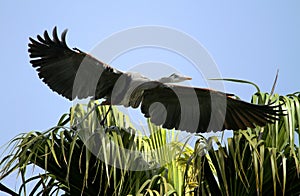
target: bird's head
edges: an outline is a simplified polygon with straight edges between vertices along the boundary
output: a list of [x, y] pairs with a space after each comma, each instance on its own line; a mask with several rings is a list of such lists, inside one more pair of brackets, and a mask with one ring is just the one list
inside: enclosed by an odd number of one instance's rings
[[193, 79], [191, 77], [185, 76], [175, 73], [174, 73], [172, 74], [171, 75], [167, 77], [163, 77], [158, 80], [159, 82], [166, 83], [176, 83], [185, 81]]

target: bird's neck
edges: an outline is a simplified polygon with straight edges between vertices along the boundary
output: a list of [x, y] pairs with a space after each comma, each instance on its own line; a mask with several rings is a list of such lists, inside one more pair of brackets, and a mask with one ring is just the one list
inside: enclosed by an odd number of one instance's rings
[[163, 77], [159, 79], [158, 82], [165, 83], [173, 83], [173, 82], [170, 78], [166, 77]]

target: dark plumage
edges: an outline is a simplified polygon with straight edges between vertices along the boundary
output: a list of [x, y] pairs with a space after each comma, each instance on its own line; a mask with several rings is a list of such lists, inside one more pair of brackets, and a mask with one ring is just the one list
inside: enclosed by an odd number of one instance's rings
[[122, 105], [135, 108], [141, 106], [142, 113], [154, 123], [170, 129], [174, 128], [180, 130], [195, 132], [218, 131], [226, 129], [238, 130], [239, 129], [253, 128], [255, 125], [264, 126], [275, 121], [281, 113], [278, 106], [262, 105], [256, 105], [232, 98], [228, 94], [208, 89], [190, 87], [171, 84], [166, 81], [175, 75], [157, 81], [153, 81], [141, 75], [132, 73], [123, 73], [111, 67], [89, 55], [77, 49], [70, 49], [66, 43], [66, 29], [62, 34], [60, 39], [58, 38], [56, 26], [53, 31], [52, 40], [46, 30], [43, 37], [37, 35], [37, 40], [30, 38], [29, 50], [32, 65], [37, 71], [41, 79], [54, 91], [70, 100], [74, 100], [76, 97], [80, 99], [90, 97], [94, 99], [106, 98], [106, 103], [114, 105]]

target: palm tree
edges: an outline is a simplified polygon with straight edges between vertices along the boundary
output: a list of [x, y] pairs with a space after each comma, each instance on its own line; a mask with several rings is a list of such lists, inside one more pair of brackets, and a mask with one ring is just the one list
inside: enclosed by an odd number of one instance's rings
[[[300, 92], [285, 96], [273, 95], [257, 92], [252, 98], [252, 103], [267, 104], [265, 103], [280, 104], [287, 114], [274, 124], [235, 132], [232, 138], [228, 138], [225, 146], [222, 146], [220, 140], [216, 137], [206, 138], [197, 134], [198, 139], [193, 149], [186, 143], [178, 142], [176, 133], [153, 125], [149, 121], [150, 136], [143, 136], [133, 127], [128, 118], [115, 108], [109, 113], [103, 127], [97, 121], [103, 118], [107, 108], [103, 106], [98, 106], [96, 101], [90, 102], [87, 106], [77, 105], [71, 108], [69, 113], [63, 115], [56, 126], [44, 132], [33, 131], [14, 138], [11, 143], [12, 150], [1, 162], [1, 180], [16, 170], [20, 173], [22, 183], [17, 194], [46, 195], [62, 194], [69, 195], [212, 195], [252, 195], [275, 194], [299, 195], [300, 188], [299, 144], [295, 144], [295, 139], [299, 135], [300, 103]], [[33, 165], [43, 169], [40, 173], [26, 179], [28, 169]], [[14, 193], [1, 183], [0, 190]], [[29, 190], [28, 185], [33, 182], [34, 186]]]
[[[105, 124], [108, 126], [103, 127], [93, 121], [95, 117], [102, 119], [107, 107], [94, 107], [95, 101], [88, 103], [87, 108], [88, 112], [84, 110], [83, 104], [71, 108], [70, 113], [63, 115], [56, 126], [45, 132], [30, 132], [14, 139], [11, 145], [15, 145], [13, 152], [3, 159], [1, 163], [3, 166], [1, 180], [15, 170], [18, 169], [23, 182], [17, 194], [27, 194], [26, 186], [31, 182], [36, 180], [35, 185], [31, 190], [30, 195], [50, 195], [64, 192], [65, 195], [113, 195], [144, 194], [152, 192], [170, 194], [177, 192], [166, 178], [167, 174], [167, 167], [160, 166], [158, 162], [153, 161], [158, 156], [165, 157], [165, 150], [159, 150], [154, 153], [153, 149], [162, 147], [166, 142], [166, 130], [158, 130], [158, 127], [151, 126], [153, 134], [149, 137], [139, 137], [135, 135], [131, 127], [126, 125], [129, 121], [123, 117], [125, 116], [115, 109], [107, 116]], [[31, 164], [43, 169], [44, 173], [26, 179], [26, 172]], [[89, 138], [89, 145], [85, 139], [88, 133], [93, 133]], [[125, 151], [136, 152], [130, 154]], [[96, 153], [93, 149], [97, 149]]]
[[[241, 130], [234, 133], [233, 138], [228, 138], [226, 146], [222, 146], [216, 137], [208, 140], [199, 140], [195, 147], [192, 167], [197, 175], [199, 186], [196, 192], [200, 194], [225, 195], [299, 195], [300, 191], [299, 162], [300, 158], [299, 139], [296, 144], [295, 138], [299, 138], [300, 101], [300, 94], [298, 93], [282, 96], [275, 95], [271, 96], [266, 93], [257, 92], [252, 98], [252, 103], [264, 104], [268, 103], [281, 104], [287, 114], [274, 124], [270, 124], [265, 127], [258, 127], [254, 129]], [[209, 149], [203, 157], [202, 155], [213, 140], [218, 144], [217, 150]]]

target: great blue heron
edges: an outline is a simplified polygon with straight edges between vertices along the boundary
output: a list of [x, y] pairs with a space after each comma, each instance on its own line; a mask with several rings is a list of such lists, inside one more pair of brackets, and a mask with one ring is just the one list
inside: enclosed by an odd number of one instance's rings
[[44, 32], [44, 36], [37, 35], [37, 40], [30, 38], [29, 50], [32, 65], [37, 71], [41, 79], [54, 91], [70, 100], [86, 98], [90, 97], [94, 99], [105, 99], [104, 104], [117, 105], [121, 105], [134, 108], [141, 107], [141, 111], [146, 118], [150, 118], [152, 122], [165, 128], [171, 129], [184, 130], [194, 132], [219, 131], [226, 129], [232, 130], [245, 129], [248, 127], [253, 128], [257, 125], [264, 126], [269, 122], [271, 123], [278, 119], [280, 113], [279, 106], [261, 105], [252, 104], [233, 98], [232, 95], [221, 92], [203, 88], [197, 88], [172, 84], [172, 83], [192, 79], [175, 74], [156, 80], [151, 80], [137, 73], [124, 73], [100, 61], [88, 54], [83, 52], [76, 48], [70, 49], [66, 43], [66, 38], [67, 30], [63, 31], [60, 40], [58, 37], [56, 26], [53, 30], [53, 38], [51, 39], [47, 31]]

